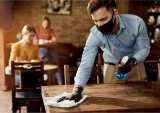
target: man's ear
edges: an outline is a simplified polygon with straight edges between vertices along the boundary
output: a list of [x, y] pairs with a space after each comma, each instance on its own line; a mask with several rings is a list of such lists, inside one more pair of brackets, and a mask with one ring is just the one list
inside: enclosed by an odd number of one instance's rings
[[115, 15], [118, 15], [118, 9], [114, 8], [113, 10]]

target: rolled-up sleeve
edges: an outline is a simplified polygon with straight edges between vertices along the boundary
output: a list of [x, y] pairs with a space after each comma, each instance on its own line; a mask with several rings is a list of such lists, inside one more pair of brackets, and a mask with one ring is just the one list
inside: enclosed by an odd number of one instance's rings
[[98, 49], [99, 41], [96, 36], [94, 36], [91, 32], [88, 38], [84, 49], [83, 52], [80, 65], [77, 71], [75, 78], [75, 85], [83, 86], [86, 85], [87, 82], [90, 76], [91, 72], [95, 59], [96, 55], [97, 55]]
[[138, 62], [143, 62], [148, 55], [150, 51], [150, 42], [148, 37], [147, 30], [146, 26], [143, 20], [138, 21], [140, 22], [138, 30], [138, 33], [135, 46], [134, 47], [135, 50], [133, 58], [134, 56], [136, 58]]

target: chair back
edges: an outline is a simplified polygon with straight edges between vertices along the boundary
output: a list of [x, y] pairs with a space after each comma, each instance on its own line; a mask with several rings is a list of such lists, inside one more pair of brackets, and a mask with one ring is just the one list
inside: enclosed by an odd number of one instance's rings
[[15, 88], [16, 82], [15, 84], [16, 80], [15, 82], [16, 78], [16, 77], [17, 72], [20, 77], [21, 87], [22, 88], [30, 88], [41, 87], [39, 86], [43, 85], [43, 81], [44, 67], [43, 62], [26, 62], [28, 63], [24, 62], [26, 63], [22, 62], [16, 62], [12, 61], [11, 64], [12, 80], [13, 88]]
[[[24, 106], [26, 106], [28, 112], [29, 111], [34, 112], [38, 112], [43, 111], [44, 106], [43, 105], [41, 93], [41, 86], [43, 85], [44, 81], [43, 77], [44, 71], [44, 67], [43, 62], [27, 62], [29, 63], [23, 62], [16, 62], [12, 61], [11, 64], [11, 69], [12, 77], [11, 75], [12, 81], [12, 111], [15, 112], [18, 110], [22, 110], [20, 109]], [[17, 76], [20, 76], [20, 79], [18, 79], [19, 81], [16, 80]], [[20, 82], [20, 86], [19, 84], [18, 87], [16, 82]]]
[[160, 78], [160, 60], [147, 60], [145, 61], [144, 61], [146, 73], [147, 73], [147, 77], [148, 81], [157, 81], [158, 80], [159, 82]]

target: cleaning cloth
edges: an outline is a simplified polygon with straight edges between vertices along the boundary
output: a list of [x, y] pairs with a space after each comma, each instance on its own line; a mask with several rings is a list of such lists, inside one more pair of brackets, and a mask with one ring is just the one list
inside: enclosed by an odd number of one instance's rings
[[67, 108], [74, 107], [82, 103], [87, 97], [87, 95], [83, 95], [81, 100], [78, 102], [73, 101], [75, 100], [64, 100], [60, 102], [57, 102], [58, 99], [68, 95], [71, 95], [71, 93], [64, 92], [56, 96], [52, 97], [47, 97], [46, 100], [47, 105], [57, 107], [63, 108]]

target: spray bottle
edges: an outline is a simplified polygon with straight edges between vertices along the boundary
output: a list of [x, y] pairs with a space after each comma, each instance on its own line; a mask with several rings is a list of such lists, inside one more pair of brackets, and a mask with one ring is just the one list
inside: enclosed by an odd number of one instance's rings
[[[121, 71], [121, 70], [117, 70], [119, 71], [115, 72], [115, 76], [117, 80], [125, 80], [128, 74]], [[121, 61], [120, 64], [124, 65], [125, 64], [126, 64], [129, 58], [128, 56], [124, 56]]]

